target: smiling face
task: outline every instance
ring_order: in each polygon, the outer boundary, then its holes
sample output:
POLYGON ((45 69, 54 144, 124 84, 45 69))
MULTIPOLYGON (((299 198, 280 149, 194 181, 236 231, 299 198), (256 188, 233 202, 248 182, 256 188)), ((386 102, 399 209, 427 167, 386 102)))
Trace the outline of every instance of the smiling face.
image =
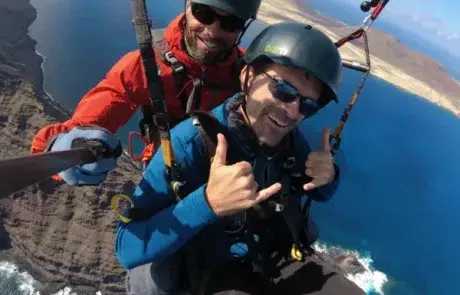
MULTIPOLYGON (((322 89, 322 83, 317 79, 299 70, 296 70, 273 63, 264 68, 263 73, 256 73, 253 67, 249 67, 248 88, 246 107, 246 112, 247 118, 260 143, 272 147, 276 146, 288 132, 289 132, 300 122, 306 117, 298 111, 301 103, 300 99, 305 99, 297 97, 289 102, 283 102, 280 98, 275 97, 273 89, 273 78, 280 79, 289 84, 297 91, 299 95, 309 98, 313 104, 320 96, 322 89)), ((248 65, 241 71, 240 80, 244 82, 248 65)))
MULTIPOLYGON (((232 49, 239 35, 240 31, 233 32, 229 32, 222 30, 220 21, 218 20, 209 25, 202 23, 195 18, 192 12, 191 2, 187 0, 186 14, 185 40, 189 53, 194 59, 203 64, 209 64, 215 62, 221 54, 230 52, 232 49)), ((224 11, 208 6, 206 6, 219 15, 224 16, 230 15, 224 11)))

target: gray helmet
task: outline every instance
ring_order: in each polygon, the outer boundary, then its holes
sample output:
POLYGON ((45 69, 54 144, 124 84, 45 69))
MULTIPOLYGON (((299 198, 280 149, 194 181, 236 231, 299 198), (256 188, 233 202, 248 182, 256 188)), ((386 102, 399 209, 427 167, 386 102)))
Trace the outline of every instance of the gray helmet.
POLYGON ((342 63, 339 51, 332 40, 323 32, 309 25, 299 23, 287 22, 283 22, 268 26, 260 33, 256 37, 249 46, 244 57, 244 61, 248 64, 252 63, 256 60, 263 57, 271 59, 275 63, 292 68, 299 69, 312 75, 319 79, 325 86, 320 98, 329 101, 332 99, 337 102, 337 92, 342 72, 342 63))
POLYGON ((199 3, 211 6, 220 9, 238 17, 244 20, 247 20, 251 18, 255 19, 262 0, 190 0, 193 2, 199 3))

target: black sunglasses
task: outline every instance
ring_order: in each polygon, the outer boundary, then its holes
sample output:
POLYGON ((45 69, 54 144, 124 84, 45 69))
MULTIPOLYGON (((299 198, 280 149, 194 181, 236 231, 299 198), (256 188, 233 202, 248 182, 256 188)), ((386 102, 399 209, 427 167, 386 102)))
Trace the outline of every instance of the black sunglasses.
POLYGON ((316 100, 311 98, 300 95, 298 91, 288 82, 284 80, 270 76, 268 73, 264 72, 264 75, 270 78, 269 90, 274 97, 283 102, 288 103, 292 102, 299 97, 299 112, 307 118, 312 116, 321 109, 321 107, 316 100))
POLYGON ((199 3, 191 2, 191 10, 194 17, 201 23, 206 25, 210 25, 219 19, 221 29, 227 32, 237 32, 243 30, 245 26, 246 21, 238 17, 231 15, 223 16, 218 14, 209 6, 199 3))

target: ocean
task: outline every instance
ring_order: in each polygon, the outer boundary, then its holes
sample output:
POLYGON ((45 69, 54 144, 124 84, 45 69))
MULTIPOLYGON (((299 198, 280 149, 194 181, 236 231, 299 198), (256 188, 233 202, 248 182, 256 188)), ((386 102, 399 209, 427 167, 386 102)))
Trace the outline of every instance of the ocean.
MULTIPOLYGON (((457 213, 460 204, 458 180, 460 173, 460 137, 456 135, 460 129, 460 120, 450 113, 420 98, 397 89, 384 81, 370 76, 344 130, 341 148, 335 157, 341 169, 341 186, 331 202, 312 206, 313 217, 320 227, 320 243, 316 246, 319 250, 334 246, 356 253, 367 269, 365 273, 350 278, 369 294, 401 295, 424 294, 460 294, 457 265, 460 259, 457 247, 460 241, 460 217, 457 213)), ((38 41, 37 51, 46 58, 43 65, 46 92, 72 111, 82 96, 100 80, 117 59, 127 52, 137 48, 134 30, 131 24, 130 2, 119 0, 110 1, 94 0, 64 1, 56 0, 31 0, 38 11, 38 18, 30 28, 30 35, 38 41)), ((314 118, 303 123, 302 130, 315 147, 319 145, 322 126, 335 127, 346 104, 360 80, 361 74, 345 69, 340 92, 340 102, 329 106, 314 118)), ((0 290, 16 290, 7 294, 36 294, 36 283, 31 276, 18 271, 13 264, 0 263, 0 290)), ((149 12, 155 27, 163 27, 183 9, 183 0, 148 1, 149 12)), ((322 13, 337 17, 342 10, 343 21, 359 24, 363 16, 357 3, 355 14, 318 0, 310 0, 309 4, 322 13)), ((125 142, 129 131, 136 130, 138 117, 134 117, 116 134, 125 142)), ((242 43, 246 46, 251 37, 264 27, 259 23, 253 23, 242 43)), ((69 288, 58 294, 73 294, 69 288)))

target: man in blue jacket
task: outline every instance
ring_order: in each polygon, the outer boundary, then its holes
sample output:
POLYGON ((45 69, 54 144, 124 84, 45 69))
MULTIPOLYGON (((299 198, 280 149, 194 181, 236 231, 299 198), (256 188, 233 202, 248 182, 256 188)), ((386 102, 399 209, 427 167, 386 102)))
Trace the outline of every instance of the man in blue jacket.
MULTIPOLYGON (((130 215, 132 221, 118 224, 116 250, 119 261, 128 270, 127 283, 127 294, 178 294, 186 281, 188 290, 204 294, 214 294, 210 286, 215 285, 214 270, 224 267, 226 279, 232 274, 257 274, 260 279, 254 286, 263 286, 266 290, 275 284, 267 263, 275 252, 301 260, 301 250, 311 244, 315 238, 308 235, 309 223, 304 210, 306 197, 322 202, 329 200, 337 189, 339 173, 329 149, 329 129, 323 130, 323 148, 313 152, 296 127, 301 121, 313 115, 332 100, 337 100, 336 93, 342 70, 340 55, 333 42, 322 32, 308 25, 296 23, 281 23, 269 26, 258 35, 249 47, 244 58, 246 65, 241 72, 240 79, 243 90, 212 111, 216 122, 214 127, 205 126, 199 115, 181 123, 171 131, 174 157, 185 184, 181 191, 181 199, 177 202, 163 160, 163 147, 154 156, 132 198, 134 206, 130 215), (214 138, 217 133, 217 145, 210 155, 209 138, 214 138), (189 275, 187 280, 182 280, 184 271, 189 275), (203 136, 203 129, 209 137, 203 136), (229 271, 234 266, 236 271, 229 271)), ((242 281, 257 282, 246 276, 242 281)), ((348 294, 344 286, 340 294, 348 294)))

